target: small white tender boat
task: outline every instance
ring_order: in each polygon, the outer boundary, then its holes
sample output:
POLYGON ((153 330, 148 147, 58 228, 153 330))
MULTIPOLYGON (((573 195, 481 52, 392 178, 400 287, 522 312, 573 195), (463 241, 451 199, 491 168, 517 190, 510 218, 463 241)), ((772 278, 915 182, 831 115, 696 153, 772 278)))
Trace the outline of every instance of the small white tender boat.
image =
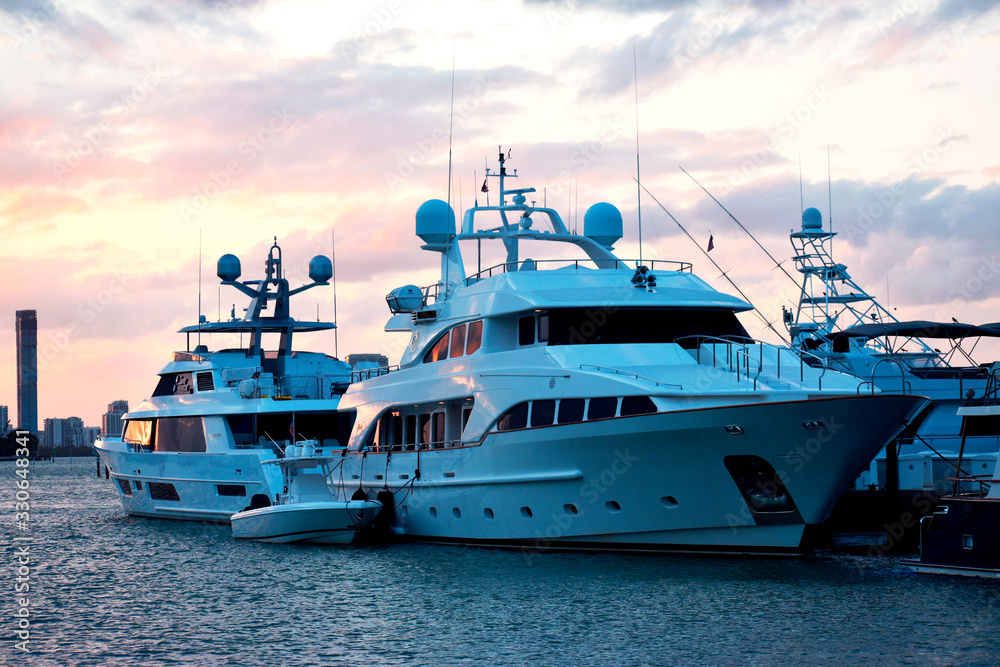
POLYGON ((322 450, 316 451, 312 442, 301 446, 290 447, 285 458, 266 461, 262 463, 278 465, 281 469, 287 491, 278 496, 278 504, 247 508, 231 516, 231 525, 234 538, 280 543, 352 544, 358 536, 371 529, 382 507, 382 503, 376 500, 352 500, 336 498, 328 484, 333 456, 322 456, 322 450))

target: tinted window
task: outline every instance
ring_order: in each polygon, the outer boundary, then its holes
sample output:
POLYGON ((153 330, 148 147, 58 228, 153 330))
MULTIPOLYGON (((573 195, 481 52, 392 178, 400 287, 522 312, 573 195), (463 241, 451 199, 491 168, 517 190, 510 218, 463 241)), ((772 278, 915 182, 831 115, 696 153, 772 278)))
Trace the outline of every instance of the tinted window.
POLYGON ((615 397, 604 397, 600 398, 594 398, 590 399, 587 417, 588 420, 600 419, 614 417, 616 412, 618 399, 615 397))
POLYGON ((203 426, 201 417, 166 417, 157 419, 156 451, 185 452, 206 452, 206 446, 203 426))
MULTIPOLYGON (((637 308, 625 309, 612 307, 608 308, 549 310, 549 345, 560 345, 647 343, 671 343, 680 338, 693 335, 745 338, 749 336, 732 310, 700 309, 696 308, 684 309, 641 309, 637 308)), ((693 347, 695 340, 683 340, 680 344, 693 347)))
POLYGON ((449 350, 449 334, 445 333, 426 354, 424 359, 424 363, 432 363, 447 358, 449 350))
POLYGON ((523 317, 519 319, 519 345, 532 345, 535 341, 535 317, 533 316, 523 317))
POLYGON ((417 442, 416 433, 416 415, 407 415, 405 418, 405 442, 408 444, 413 444, 417 442))
POLYGON ((538 333, 538 342, 546 342, 549 338, 549 318, 548 314, 542 314, 538 316, 538 325, 537 329, 538 333))
POLYGON ((572 399, 562 399, 559 404, 558 419, 558 423, 563 424, 583 421, 584 415, 585 399, 578 398, 572 399))
POLYGON ((154 420, 129 420, 126 424, 123 434, 123 440, 130 443, 142 445, 147 447, 153 444, 154 424, 154 420))
POLYGON ((246 497, 246 489, 244 485, 234 485, 221 484, 217 485, 216 484, 218 495, 221 496, 246 497))
POLYGON ((482 320, 478 320, 469 324, 468 328, 466 354, 472 354, 481 347, 483 324, 482 320))
POLYGON ((166 483, 148 482, 148 488, 151 499, 156 500, 178 501, 180 500, 175 488, 172 484, 166 483))
POLYGON ((423 414, 419 416, 420 426, 420 443, 425 444, 431 442, 431 435, 430 414, 423 414))
POLYGON ((446 416, 444 412, 437 412, 433 414, 433 434, 432 432, 433 442, 442 442, 446 439, 445 428, 445 422, 446 416))
POLYGON ((531 427, 539 426, 552 425, 555 411, 555 400, 540 400, 533 402, 531 413, 531 427))
POLYGON ((466 325, 459 325, 452 330, 451 339, 450 357, 455 358, 463 356, 465 347, 466 329, 466 325))
POLYGON ((648 396, 627 396, 622 398, 621 413, 622 416, 649 414, 657 412, 656 406, 648 396))
POLYGON ((254 420, 253 415, 228 415, 226 418, 233 436, 234 443, 238 445, 243 444, 249 444, 255 441, 254 428, 254 420))
POLYGON ((522 429, 526 427, 528 414, 528 403, 524 402, 517 405, 508 412, 498 423, 498 430, 503 431, 522 429))

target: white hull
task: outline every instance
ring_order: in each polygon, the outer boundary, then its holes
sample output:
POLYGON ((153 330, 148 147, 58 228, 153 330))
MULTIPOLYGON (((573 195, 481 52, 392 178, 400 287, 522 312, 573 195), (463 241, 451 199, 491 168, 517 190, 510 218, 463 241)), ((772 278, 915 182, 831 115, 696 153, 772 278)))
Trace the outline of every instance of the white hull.
POLYGON ((244 511, 233 515, 231 521, 233 536, 238 539, 249 539, 277 543, 290 543, 305 542, 327 544, 351 544, 357 533, 370 528, 382 507, 380 502, 359 500, 345 501, 331 501, 285 504, 244 511))
POLYGON ((1000 570, 994 569, 924 564, 918 561, 906 560, 900 562, 917 573, 947 575, 985 578, 990 579, 1000 579, 1000 570))
POLYGON ((261 494, 272 500, 281 489, 281 476, 278 470, 261 465, 261 459, 274 458, 271 450, 235 450, 223 453, 145 452, 128 452, 121 440, 98 441, 95 447, 113 479, 126 513, 135 516, 228 523, 231 516, 247 507, 254 495, 261 494), (169 493, 172 488, 176 497, 169 493), (126 483, 130 493, 125 492, 126 483))
POLYGON ((354 492, 363 469, 362 485, 372 496, 386 484, 395 494, 394 532, 404 539, 514 547, 529 551, 558 549, 667 550, 675 551, 784 554, 799 551, 805 526, 824 522, 839 497, 870 459, 923 403, 922 399, 900 395, 779 402, 680 411, 503 432, 491 432, 480 445, 418 452, 394 452, 387 464, 384 453, 347 454, 340 492, 354 492), (795 505, 786 511, 753 511, 725 461, 730 457, 758 457, 772 466, 795 505), (810 430, 805 423, 823 422, 822 430, 810 430), (739 425, 742 433, 727 433, 726 425, 739 425))

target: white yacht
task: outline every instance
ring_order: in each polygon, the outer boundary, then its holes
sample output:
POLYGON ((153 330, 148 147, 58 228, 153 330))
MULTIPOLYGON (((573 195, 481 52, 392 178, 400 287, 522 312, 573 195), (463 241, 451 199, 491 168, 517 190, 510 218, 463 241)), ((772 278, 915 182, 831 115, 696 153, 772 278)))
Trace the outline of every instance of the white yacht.
POLYGON ((900 321, 850 277, 845 265, 834 260, 831 247, 836 233, 824 230, 821 212, 809 207, 803 213, 801 230, 790 233, 796 267, 802 276, 801 291, 797 308, 783 312, 794 348, 802 350, 807 361, 854 375, 871 386, 885 391, 918 394, 932 401, 888 452, 882 451, 855 484, 858 490, 891 488, 918 494, 942 495, 950 486, 946 479, 955 476, 958 447, 964 443, 964 474, 976 474, 993 469, 1000 444, 1000 430, 994 420, 972 417, 964 423, 957 409, 967 401, 982 398, 987 382, 989 364, 976 365, 971 355, 979 338, 1000 336, 1000 329, 994 325, 977 326, 955 322, 900 321))
POLYGON ((232 515, 251 505, 259 507, 274 503, 283 490, 281 473, 276 466, 262 466, 261 461, 281 456, 286 448, 302 439, 318 440, 320 453, 345 442, 349 431, 341 429, 336 408, 350 381, 351 367, 343 361, 322 353, 292 350, 292 334, 333 329, 335 323, 296 321, 289 314, 289 298, 307 289, 328 283, 332 273, 331 259, 316 255, 309 264, 310 283, 292 290, 283 274, 281 252, 276 240, 266 259, 264 279, 238 282, 241 272, 239 258, 226 254, 218 262, 219 279, 252 299, 244 317, 219 322, 203 322, 180 330, 188 337, 187 351, 177 352, 162 370, 152 395, 126 414, 122 436, 100 438, 95 447, 115 483, 126 512, 131 515, 228 523, 232 515), (240 348, 211 351, 202 343, 191 349, 191 336, 208 338, 209 334, 240 334, 240 348), (264 338, 278 337, 275 349, 265 349, 264 338))
POLYGON ((342 416, 354 421, 338 484, 345 493, 395 497, 382 511, 398 539, 522 548, 526 554, 550 548, 785 554, 801 552, 805 526, 823 522, 841 493, 876 454, 927 403, 924 398, 859 390, 858 378, 805 364, 793 351, 750 340, 735 314, 751 308, 745 301, 715 291, 681 262, 621 260, 611 251, 623 232, 622 215, 609 203, 594 204, 584 216, 584 235, 571 234, 556 211, 527 201, 534 188, 508 188, 510 178, 502 151, 498 172, 487 171, 487 182, 499 181, 498 204, 470 208, 456 234, 454 211, 443 200, 425 202, 416 213, 416 231, 427 251, 441 254, 441 280, 430 287, 401 286, 386 297, 392 313, 385 330, 411 333, 398 369, 370 371, 357 376, 341 401, 342 416), (499 263, 487 268, 493 249, 499 263))

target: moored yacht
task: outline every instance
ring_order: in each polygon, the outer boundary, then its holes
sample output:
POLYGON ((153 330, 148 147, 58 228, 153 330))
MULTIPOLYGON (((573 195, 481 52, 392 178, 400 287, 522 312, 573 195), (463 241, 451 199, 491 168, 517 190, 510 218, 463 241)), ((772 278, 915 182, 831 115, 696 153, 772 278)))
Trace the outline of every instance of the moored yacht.
MULTIPOLYGON (((920 560, 903 561, 916 572, 970 576, 1000 579, 1000 463, 996 463, 992 475, 972 475, 953 478, 953 493, 942 497, 934 513, 921 520, 920 560)), ((959 415, 966 426, 971 418, 1000 422, 1000 364, 993 364, 984 396, 960 408, 959 415)), ((964 452, 961 448, 959 454, 960 460, 964 452)))
POLYGON ((333 272, 329 258, 315 256, 308 267, 311 283, 292 290, 282 271, 281 250, 275 241, 266 259, 264 279, 239 282, 241 267, 237 257, 225 254, 218 262, 219 279, 252 299, 244 317, 218 322, 203 322, 180 329, 188 337, 187 351, 177 352, 161 371, 153 394, 125 415, 122 436, 100 438, 95 447, 113 479, 126 512, 138 516, 223 522, 249 505, 260 506, 274 502, 283 490, 279 468, 261 465, 262 460, 279 458, 291 444, 303 439, 317 440, 321 452, 345 442, 349 431, 341 430, 336 406, 350 381, 351 367, 343 361, 322 353, 293 350, 292 340, 295 333, 331 330, 336 323, 296 321, 289 315, 289 298, 307 289, 327 284, 333 272), (241 347, 211 351, 197 340, 210 334, 239 334, 241 347), (265 349, 265 337, 278 339, 274 349, 265 349), (191 350, 191 335, 199 343, 191 350))
POLYGON ((584 235, 571 234, 556 211, 527 201, 534 188, 508 188, 509 174, 501 151, 498 172, 487 171, 487 179, 498 181, 500 202, 467 210, 458 231, 451 207, 438 199, 424 203, 417 212, 416 230, 424 249, 441 255, 441 278, 434 286, 401 286, 386 297, 392 313, 385 330, 411 334, 398 368, 358 375, 341 401, 342 417, 355 421, 338 483, 346 493, 393 494, 391 529, 401 539, 524 548, 618 549, 780 554, 799 553, 806 525, 822 523, 845 487, 927 402, 924 398, 859 390, 858 378, 806 363, 791 350, 751 340, 736 316, 751 305, 712 289, 683 262, 621 260, 612 252, 623 231, 622 215, 610 203, 595 204, 584 216, 584 235))

